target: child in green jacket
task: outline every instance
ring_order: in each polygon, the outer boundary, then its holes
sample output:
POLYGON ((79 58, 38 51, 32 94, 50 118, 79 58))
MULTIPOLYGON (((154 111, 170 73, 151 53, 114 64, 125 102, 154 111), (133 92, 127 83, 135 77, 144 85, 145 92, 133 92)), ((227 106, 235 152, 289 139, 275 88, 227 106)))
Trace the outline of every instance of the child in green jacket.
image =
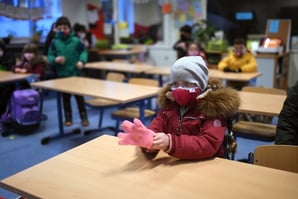
MULTIPOLYGON (((80 75, 85 63, 87 62, 87 51, 78 38, 74 34, 74 33, 71 29, 71 25, 69 19, 63 16, 57 19, 56 24, 56 28, 57 32, 55 37, 50 46, 48 52, 48 59, 50 63, 54 65, 57 73, 58 78, 77 76, 80 75)), ((64 126, 71 126, 72 124, 71 94, 63 93, 63 100, 65 120, 64 126)), ((85 106, 84 98, 78 95, 74 95, 77 103, 81 119, 82 126, 88 126, 89 123, 85 106)))

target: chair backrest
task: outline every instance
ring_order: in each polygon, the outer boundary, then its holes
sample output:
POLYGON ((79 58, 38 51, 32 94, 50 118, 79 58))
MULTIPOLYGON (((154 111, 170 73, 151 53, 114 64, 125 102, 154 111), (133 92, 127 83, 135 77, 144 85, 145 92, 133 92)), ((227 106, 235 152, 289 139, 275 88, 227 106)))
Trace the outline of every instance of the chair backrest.
POLYGON ((282 95, 286 95, 288 93, 285 90, 276 88, 270 88, 258 87, 246 86, 242 88, 242 91, 251 92, 265 93, 270 94, 282 95))
POLYGON ((298 173, 298 146, 290 145, 263 145, 256 147, 256 148, 254 152, 254 164, 267 167, 289 171, 298 173))
POLYGON ((125 75, 121 73, 115 72, 109 72, 107 75, 106 79, 110 81, 123 82, 125 78, 125 75))
POLYGON ((135 78, 130 78, 128 81, 128 83, 134 84, 145 85, 158 87, 159 85, 159 84, 158 80, 146 78, 139 78, 133 77, 135 78))

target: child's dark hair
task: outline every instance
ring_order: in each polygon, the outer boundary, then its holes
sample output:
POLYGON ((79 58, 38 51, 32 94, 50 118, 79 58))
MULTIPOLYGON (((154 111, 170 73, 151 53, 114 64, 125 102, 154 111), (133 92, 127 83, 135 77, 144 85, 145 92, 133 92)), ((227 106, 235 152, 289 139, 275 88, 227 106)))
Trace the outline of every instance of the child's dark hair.
POLYGON ((192 27, 188 25, 185 25, 180 28, 180 32, 183 32, 191 34, 192 32, 192 27))
POLYGON ((87 30, 85 26, 81 24, 77 23, 75 23, 73 27, 73 30, 76 32, 87 32, 87 30))
POLYGON ((26 44, 23 49, 23 53, 34 53, 35 56, 39 55, 39 53, 40 53, 37 45, 32 43, 28 43, 30 44, 26 44))
POLYGON ((240 44, 246 45, 246 43, 245 39, 239 38, 238 38, 234 40, 234 45, 242 45, 240 44))
POLYGON ((63 25, 65 25, 69 27, 70 28, 71 28, 71 24, 69 19, 67 17, 63 16, 61 17, 59 17, 56 22, 56 26, 63 25))

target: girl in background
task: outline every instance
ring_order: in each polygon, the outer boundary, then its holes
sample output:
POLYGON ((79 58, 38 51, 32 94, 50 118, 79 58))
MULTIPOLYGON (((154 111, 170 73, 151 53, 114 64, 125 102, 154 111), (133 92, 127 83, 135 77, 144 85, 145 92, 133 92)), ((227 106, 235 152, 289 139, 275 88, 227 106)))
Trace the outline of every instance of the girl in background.
POLYGON ((187 56, 201 56, 205 62, 207 67, 208 67, 208 62, 206 56, 205 50, 203 49, 199 43, 195 42, 189 42, 187 45, 187 56))
MULTIPOLYGON (((12 67, 12 71, 16 73, 32 73, 37 75, 38 79, 43 79, 44 75, 44 71, 46 67, 47 63, 47 62, 43 56, 41 56, 37 45, 32 43, 31 43, 24 45, 23 51, 22 60, 14 66, 12 67)), ((20 84, 21 88, 31 88, 29 83, 27 82, 29 81, 22 81, 20 84)))

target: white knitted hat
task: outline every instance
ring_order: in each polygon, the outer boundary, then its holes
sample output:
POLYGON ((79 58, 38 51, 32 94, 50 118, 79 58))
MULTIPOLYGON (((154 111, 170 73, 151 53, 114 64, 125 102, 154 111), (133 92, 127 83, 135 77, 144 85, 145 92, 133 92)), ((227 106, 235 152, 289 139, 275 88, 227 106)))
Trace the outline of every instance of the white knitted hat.
POLYGON ((208 69, 206 65, 204 60, 199 56, 186 56, 176 60, 176 61, 171 68, 170 81, 172 83, 176 81, 183 81, 191 83, 195 83, 202 91, 206 89, 208 81, 208 69))

